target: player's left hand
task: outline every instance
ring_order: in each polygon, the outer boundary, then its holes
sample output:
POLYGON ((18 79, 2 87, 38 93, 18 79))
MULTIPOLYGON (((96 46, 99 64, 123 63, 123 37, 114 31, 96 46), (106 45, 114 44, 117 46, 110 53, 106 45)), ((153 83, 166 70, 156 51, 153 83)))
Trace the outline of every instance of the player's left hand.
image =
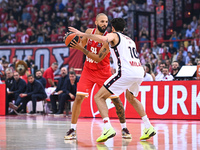
POLYGON ((72 40, 70 44, 71 47, 75 49, 81 50, 82 51, 84 49, 79 43, 74 40, 72 40))

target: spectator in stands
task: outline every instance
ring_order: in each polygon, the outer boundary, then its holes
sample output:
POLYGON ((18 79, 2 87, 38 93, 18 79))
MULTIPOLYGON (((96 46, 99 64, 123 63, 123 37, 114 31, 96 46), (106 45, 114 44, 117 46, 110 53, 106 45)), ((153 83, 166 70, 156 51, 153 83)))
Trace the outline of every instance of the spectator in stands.
MULTIPOLYGON (((143 26, 139 33, 140 42, 141 41, 148 41, 149 34, 148 30, 144 27, 143 26)), ((140 46, 142 47, 144 44, 145 43, 141 43, 140 46)))
POLYGON ((186 31, 186 36, 185 34, 186 38, 192 38, 192 34, 195 30, 191 28, 191 25, 189 23, 188 28, 186 31))
POLYGON ((170 72, 169 71, 168 67, 164 67, 162 71, 163 76, 160 77, 159 81, 172 81, 174 79, 172 75, 168 73, 170 72))
POLYGON ((40 9, 39 14, 37 21, 38 24, 41 25, 44 23, 44 15, 42 9, 41 11, 40 9))
MULTIPOLYGON (((2 13, 1 11, 0 16, 1 20, 0 18, 0 23, 6 23, 6 22, 8 18, 8 12, 7 14, 6 9, 2 9, 2 13)), ((4 7, 5 8, 8 6, 4 7)))
POLYGON ((178 74, 178 73, 180 69, 179 64, 177 61, 174 61, 172 64, 172 70, 171 74, 174 78, 174 80, 177 80, 180 79, 175 76, 178 74))
POLYGON ((167 55, 170 60, 171 58, 171 53, 169 52, 168 51, 167 47, 164 47, 164 50, 162 54, 162 59, 165 60, 165 58, 167 55))
POLYGON ((46 88, 50 87, 54 87, 55 86, 54 81, 54 70, 55 72, 58 68, 58 63, 57 62, 53 62, 55 63, 51 63, 53 64, 47 69, 46 70, 43 75, 43 76, 46 80, 46 88))
MULTIPOLYGON (((170 40, 173 40, 171 41, 175 40, 179 40, 179 36, 178 38, 177 33, 175 30, 170 38, 170 40)), ((177 41, 174 41, 173 44, 173 48, 174 46, 177 50, 179 47, 179 45, 177 41)))
POLYGON ((15 56, 17 55, 13 56, 12 61, 13 62, 9 64, 9 67, 13 68, 14 71, 15 69, 15 65, 17 61, 17 56, 15 56))
POLYGON ((158 54, 162 54, 164 50, 164 47, 166 47, 166 44, 164 43, 162 43, 160 48, 158 54))
POLYGON ((37 36, 35 31, 32 31, 32 34, 29 38, 29 42, 30 44, 34 44, 37 43, 37 36))
POLYGON ((6 23, 1 23, 0 34, 1 32, 0 36, 2 37, 0 37, 2 41, 5 41, 7 37, 8 33, 9 35, 7 25, 6 23))
POLYGON ((93 12, 89 12, 89 15, 87 20, 86 23, 87 28, 93 28, 95 25, 95 21, 96 19, 93 12))
POLYGON ((11 35, 8 35, 8 37, 4 43, 9 44, 15 44, 16 42, 16 40, 14 36, 12 39, 11 35))
POLYGON ((40 9, 37 9, 42 11, 44 12, 46 9, 49 11, 51 10, 51 6, 47 4, 49 3, 46 3, 49 1, 44 0, 42 6, 41 4, 40 9))
POLYGON ((14 86, 14 82, 15 80, 13 76, 13 70, 11 68, 7 68, 5 71, 6 77, 5 84, 6 82, 6 89, 10 91, 13 87, 14 86))
POLYGON ((104 6, 99 2, 98 1, 98 6, 96 7, 94 7, 93 12, 94 12, 94 16, 97 16, 97 14, 102 13, 104 13, 104 6))
MULTIPOLYGON (((79 79, 76 75, 74 71, 70 71, 69 74, 69 80, 68 78, 66 86, 67 88, 67 93, 66 91, 67 95, 67 100, 75 100, 77 88, 77 83, 79 80, 79 79)), ((66 113, 67 115, 67 112, 66 113)))
POLYGON ((57 0, 56 4, 55 4, 54 8, 55 10, 57 5, 60 11, 61 11, 66 7, 62 4, 62 0, 57 0))
POLYGON ((145 72, 151 75, 152 77, 152 81, 155 81, 155 75, 152 71, 152 69, 151 65, 147 63, 146 65, 145 63, 145 72))
POLYGON ((155 78, 156 81, 159 81, 163 74, 162 73, 163 68, 166 67, 166 63, 162 62, 159 64, 159 69, 157 70, 157 74, 155 78))
POLYGON ((10 33, 11 38, 14 38, 17 31, 17 27, 13 25, 15 24, 13 23, 9 23, 11 24, 9 28, 8 29, 9 35, 10 33))
POLYGON ((30 68, 34 66, 35 64, 34 60, 33 60, 31 55, 28 55, 26 60, 25 61, 27 64, 28 68, 30 68))
POLYGON ((180 36, 178 36, 182 39, 185 39, 186 35, 187 27, 187 23, 186 25, 184 22, 183 27, 180 32, 180 36))
POLYGON ((170 60, 172 59, 167 59, 165 60, 166 66, 171 74, 172 70, 171 61, 170 60))
POLYGON ((59 78, 57 87, 54 92, 53 91, 50 97, 51 102, 52 106, 52 113, 50 114, 59 114, 57 115, 63 114, 64 107, 65 101, 66 101, 68 97, 66 96, 68 95, 67 90, 67 78, 68 80, 67 73, 67 69, 64 67, 62 67, 61 70, 61 77, 59 78), (57 108, 56 101, 59 100, 59 109, 57 112, 57 108))
POLYGON ((4 64, 2 63, 6 62, 7 57, 4 55, 1 57, 1 63, 4 64))
POLYGON ((196 44, 195 46, 195 43, 192 39, 190 46, 188 46, 187 51, 192 53, 193 50, 192 49, 194 46, 195 52, 199 53, 197 52, 199 52, 199 48, 196 44))
POLYGON ((188 62, 191 62, 192 58, 192 53, 190 52, 188 52, 186 58, 185 63, 186 65, 190 63, 188 62))
POLYGON ((180 53, 183 57, 183 60, 184 62, 187 55, 187 51, 184 50, 184 46, 180 46, 180 48, 177 54, 176 58, 177 60, 177 57, 180 53))
MULTIPOLYGON (((6 69, 8 68, 9 62, 6 61, 2 63, 2 66, 3 68, 1 72, 1 79, 5 81, 7 77, 6 74, 6 69)), ((11 68, 10 67, 10 69, 11 69, 11 68)))
POLYGON ((21 93, 20 95, 22 103, 22 107, 21 107, 23 111, 22 113, 26 113, 26 107, 27 103, 31 100, 32 101, 32 105, 33 109, 32 110, 29 114, 34 115, 32 114, 36 114, 36 104, 37 100, 42 100, 46 98, 47 96, 45 90, 43 86, 39 81, 35 80, 33 75, 31 74, 32 75, 28 75, 28 82, 27 87, 25 93, 21 93))
POLYGON ((143 81, 153 81, 153 80, 152 76, 148 73, 147 74, 147 69, 146 68, 148 67, 144 66, 143 65, 144 71, 145 69, 143 81))
POLYGON ((21 38, 23 34, 22 32, 22 28, 19 27, 17 32, 15 36, 16 37, 16 41, 17 43, 21 43, 21 38))
POLYGON ((158 54, 160 47, 158 46, 156 41, 154 41, 153 44, 152 50, 154 53, 154 54, 158 55, 158 54))
POLYGON ((123 16, 123 14, 121 10, 121 7, 115 7, 111 9, 110 8, 110 13, 111 13, 113 18, 119 18, 123 16))
POLYGON ((198 22, 196 16, 193 16, 193 20, 190 25, 192 26, 190 27, 194 30, 196 30, 198 25, 198 22))
POLYGON ((171 44, 170 42, 169 47, 169 49, 168 49, 171 54, 171 55, 175 55, 177 52, 177 48, 174 47, 172 42, 171 44))
MULTIPOLYGON (((64 15, 64 13, 62 13, 60 14, 60 22, 62 22, 63 25, 65 27, 65 30, 68 30, 68 20, 67 20, 67 17, 64 15)), ((50 30, 47 30, 50 31, 51 30, 51 27, 50 30)), ((52 24, 49 24, 49 26, 52 24)), ((50 22, 49 22, 50 23, 50 22)))
MULTIPOLYGON (((200 24, 199 24, 196 30, 195 29, 195 33, 199 36, 197 37, 200 37, 200 24)), ((199 42, 199 44, 200 44, 200 43, 199 42)))
POLYGON ((29 37, 27 33, 26 34, 26 30, 23 30, 22 33, 21 39, 21 43, 24 44, 29 42, 29 37))
POLYGON ((32 31, 35 30, 34 27, 30 21, 28 23, 28 27, 26 29, 26 33, 30 36, 28 37, 32 36, 32 31))
POLYGON ((31 55, 29 55, 28 57, 27 55, 27 60, 24 61, 27 63, 28 68, 30 68, 31 74, 35 74, 36 69, 37 71, 37 66, 35 65, 35 61, 33 60, 31 55))
POLYGON ((23 8, 23 12, 21 17, 22 21, 27 20, 28 22, 31 21, 31 16, 27 9, 28 8, 23 8))
POLYGON ((41 70, 37 70, 35 74, 35 79, 39 81, 43 86, 45 89, 46 85, 46 81, 44 77, 43 79, 42 72, 41 70))
POLYGON ((177 62, 179 63, 180 69, 184 64, 185 66, 185 62, 183 60, 183 55, 179 54, 177 57, 177 62))
POLYGON ((26 82, 22 79, 20 77, 18 72, 14 72, 14 78, 15 80, 12 87, 8 92, 7 90, 6 105, 6 115, 8 112, 8 106, 9 102, 12 102, 12 100, 15 100, 15 104, 18 104, 16 105, 20 104, 20 101, 18 100, 19 98, 19 94, 25 92, 26 88, 26 82))
POLYGON ((192 50, 191 55, 192 53, 192 58, 194 58, 198 57, 198 53, 195 48, 195 46, 192 46, 192 50))
POLYGON ((57 42, 58 38, 57 40, 58 35, 56 33, 54 29, 53 29, 50 36, 51 40, 51 42, 57 42))

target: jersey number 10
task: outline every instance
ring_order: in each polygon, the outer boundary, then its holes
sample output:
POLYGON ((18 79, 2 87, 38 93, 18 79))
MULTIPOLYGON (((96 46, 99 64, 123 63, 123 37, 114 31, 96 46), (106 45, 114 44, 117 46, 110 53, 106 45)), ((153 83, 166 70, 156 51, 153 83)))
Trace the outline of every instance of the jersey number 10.
POLYGON ((131 57, 133 58, 136 57, 134 58, 139 58, 137 55, 134 47, 130 48, 132 47, 128 47, 130 50, 131 57))

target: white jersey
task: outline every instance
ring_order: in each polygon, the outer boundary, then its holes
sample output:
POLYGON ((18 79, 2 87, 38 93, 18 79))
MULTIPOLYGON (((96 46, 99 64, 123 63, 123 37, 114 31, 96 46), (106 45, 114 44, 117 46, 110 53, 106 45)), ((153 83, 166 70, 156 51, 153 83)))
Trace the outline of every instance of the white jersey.
POLYGON ((136 78, 143 78, 144 76, 144 70, 137 55, 136 46, 134 41, 130 38, 118 32, 115 32, 118 34, 119 38, 119 42, 116 46, 112 47, 111 48, 111 54, 114 62, 117 67, 116 72, 121 71, 122 71, 122 73, 129 77, 130 76, 136 78))

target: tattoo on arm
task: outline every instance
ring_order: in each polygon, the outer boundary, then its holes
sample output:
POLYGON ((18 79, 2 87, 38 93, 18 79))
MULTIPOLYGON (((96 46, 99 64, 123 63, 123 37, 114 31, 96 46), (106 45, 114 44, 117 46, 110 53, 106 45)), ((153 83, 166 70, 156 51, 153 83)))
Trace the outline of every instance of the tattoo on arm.
POLYGON ((108 36, 106 41, 108 42, 106 43, 110 43, 108 41, 108 36))
POLYGON ((103 55, 103 57, 108 54, 104 53, 106 52, 106 48, 104 48, 102 52, 99 54, 99 58, 101 58, 103 55))
POLYGON ((83 53, 87 56, 89 52, 88 50, 84 48, 83 51, 83 53))

